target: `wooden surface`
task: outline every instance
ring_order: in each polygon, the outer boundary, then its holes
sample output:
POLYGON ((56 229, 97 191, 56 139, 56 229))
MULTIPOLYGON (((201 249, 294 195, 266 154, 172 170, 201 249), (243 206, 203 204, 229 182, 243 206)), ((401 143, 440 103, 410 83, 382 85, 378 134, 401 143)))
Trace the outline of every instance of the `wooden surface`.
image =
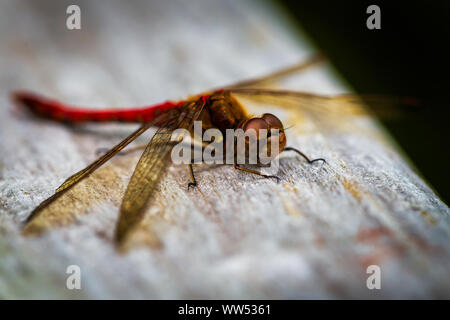
MULTIPOLYGON (((121 1, 78 2, 82 11, 82 31, 68 31, 65 27, 67 1, 1 1, 0 6, 0 246, 0 298, 392 298, 450 298, 450 211, 418 175, 375 121, 364 114, 352 114, 338 118, 322 113, 320 120, 298 109, 278 109, 272 105, 247 105, 254 113, 273 112, 289 126, 288 144, 299 148, 312 157, 325 157, 328 164, 310 166, 292 154, 281 159, 280 183, 236 172, 231 166, 196 167, 199 189, 187 191, 189 175, 186 167, 173 167, 147 210, 147 217, 135 239, 138 244, 161 241, 161 248, 138 246, 121 256, 115 249, 112 240, 120 201, 139 154, 116 157, 74 190, 64 201, 58 223, 65 221, 65 227, 51 228, 40 237, 24 237, 20 232, 21 225, 33 208, 50 195, 70 175, 94 160, 96 148, 113 146, 134 129, 134 125, 94 125, 72 128, 34 118, 22 111, 13 109, 8 97, 10 90, 28 89, 78 105, 98 107, 143 105, 184 96, 270 72, 307 58, 314 52, 302 35, 294 34, 288 20, 277 7, 257 5, 249 1, 186 1, 154 2, 137 1, 133 7, 121 1), (73 264, 80 265, 82 273, 82 290, 66 290, 66 267, 73 264), (382 274, 381 290, 368 290, 366 268, 373 264, 380 265, 382 274)), ((305 72, 284 85, 302 90, 325 94, 349 92, 327 64, 305 72)), ((148 142, 151 132, 138 141, 148 142)))

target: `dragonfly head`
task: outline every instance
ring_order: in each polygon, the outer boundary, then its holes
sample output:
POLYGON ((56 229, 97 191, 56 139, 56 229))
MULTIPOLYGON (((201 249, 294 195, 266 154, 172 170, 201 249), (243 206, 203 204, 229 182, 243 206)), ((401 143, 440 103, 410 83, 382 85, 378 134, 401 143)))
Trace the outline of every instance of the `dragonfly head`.
POLYGON ((286 136, 284 132, 284 128, 282 123, 279 118, 274 115, 269 113, 265 113, 260 117, 254 117, 247 120, 240 125, 241 129, 246 133, 250 130, 255 130, 258 141, 263 139, 267 140, 267 155, 274 158, 283 150, 286 145, 286 136), (276 138, 278 141, 278 149, 276 154, 271 154, 271 142, 272 144, 276 138))

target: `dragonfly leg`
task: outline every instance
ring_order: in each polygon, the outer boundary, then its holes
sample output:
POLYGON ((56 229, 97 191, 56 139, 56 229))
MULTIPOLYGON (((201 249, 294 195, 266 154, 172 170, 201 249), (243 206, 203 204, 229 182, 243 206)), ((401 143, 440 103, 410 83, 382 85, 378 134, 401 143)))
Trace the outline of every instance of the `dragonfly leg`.
POLYGON ((240 170, 245 172, 248 173, 253 174, 267 178, 273 178, 277 180, 278 183, 280 181, 280 179, 278 176, 270 175, 266 175, 258 171, 241 167, 237 164, 235 164, 234 167, 234 169, 240 170))
POLYGON ((196 187, 197 185, 197 181, 196 181, 193 169, 193 165, 191 164, 189 164, 190 175, 191 175, 192 180, 189 184, 188 182, 188 189, 189 191, 190 187, 196 187))
POLYGON ((282 152, 287 151, 293 151, 300 155, 301 156, 310 164, 311 164, 317 161, 324 161, 322 162, 326 163, 326 160, 322 158, 319 158, 311 160, 302 152, 299 150, 292 147, 285 147, 282 151, 282 152))

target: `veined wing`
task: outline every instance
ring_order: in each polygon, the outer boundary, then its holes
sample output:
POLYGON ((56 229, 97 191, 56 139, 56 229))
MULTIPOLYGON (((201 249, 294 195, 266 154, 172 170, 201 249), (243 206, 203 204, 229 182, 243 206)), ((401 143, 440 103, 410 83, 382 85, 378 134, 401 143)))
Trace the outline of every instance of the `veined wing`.
POLYGON ((71 176, 56 190, 55 194, 42 202, 39 206, 34 209, 27 219, 24 231, 27 232, 29 228, 30 222, 34 220, 38 216, 45 212, 45 211, 49 206, 51 204, 79 182, 86 178, 130 143, 152 126, 164 120, 169 115, 163 114, 155 119, 155 120, 144 124, 138 129, 91 164, 84 169, 71 176))
POLYGON ((120 215, 116 230, 116 240, 119 245, 123 241, 131 230, 140 222, 143 217, 145 207, 153 194, 165 170, 171 162, 170 156, 174 143, 171 143, 172 133, 175 129, 180 128, 189 130, 193 126, 193 122, 198 118, 204 106, 205 102, 201 99, 195 102, 188 102, 185 106, 181 107, 179 117, 158 130, 147 146, 138 163, 127 187, 120 210, 120 215))
POLYGON ((354 95, 350 94, 331 96, 327 96, 298 91, 271 89, 243 88, 230 89, 232 93, 261 102, 269 103, 290 109, 300 109, 315 115, 323 115, 329 117, 340 117, 365 113, 372 113, 379 117, 387 117, 398 116, 410 111, 420 111, 425 109, 417 99, 406 97, 401 97, 377 95, 354 95))
POLYGON ((221 88, 230 91, 234 93, 244 95, 252 99, 276 104, 283 107, 293 107, 298 109, 300 104, 302 109, 314 112, 316 114, 322 114, 338 116, 361 113, 366 113, 370 110, 373 114, 379 117, 388 117, 404 115, 412 111, 426 111, 423 107, 424 102, 412 97, 377 95, 368 95, 348 94, 333 96, 326 96, 297 91, 270 88, 270 85, 275 85, 284 79, 301 73, 307 69, 321 64, 326 61, 325 57, 321 54, 316 54, 304 62, 290 66, 262 77, 241 81, 231 85, 221 88))
POLYGON ((320 54, 316 54, 304 62, 299 63, 285 68, 280 70, 258 78, 240 81, 234 84, 223 87, 222 89, 228 90, 240 88, 249 88, 256 87, 261 88, 271 83, 277 82, 283 79, 296 74, 300 73, 309 68, 324 62, 326 58, 320 54))

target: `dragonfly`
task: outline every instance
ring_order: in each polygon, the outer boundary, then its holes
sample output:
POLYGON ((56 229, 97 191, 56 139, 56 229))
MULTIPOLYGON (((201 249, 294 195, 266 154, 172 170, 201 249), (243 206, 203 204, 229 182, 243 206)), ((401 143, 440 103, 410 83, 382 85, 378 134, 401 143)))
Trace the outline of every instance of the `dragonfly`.
MULTIPOLYGON (((138 225, 145 215, 145 208, 154 194, 160 181, 170 164, 170 156, 174 145, 172 134, 177 129, 185 129, 192 132, 194 120, 202 120, 202 129, 215 128, 224 133, 227 129, 241 129, 245 131, 251 129, 279 129, 279 149, 270 157, 275 157, 284 152, 294 152, 303 158, 307 163, 326 162, 323 158, 312 159, 296 148, 287 146, 286 129, 278 117, 270 113, 265 113, 259 116, 251 116, 234 95, 242 95, 259 99, 285 99, 298 102, 311 107, 347 101, 351 103, 355 99, 351 96, 330 97, 289 90, 266 89, 264 84, 298 72, 323 61, 323 57, 317 56, 304 63, 298 64, 260 78, 243 81, 235 84, 196 95, 180 101, 169 101, 141 108, 97 110, 75 107, 28 92, 20 91, 12 93, 12 98, 15 103, 27 108, 33 113, 41 117, 70 124, 92 122, 122 122, 141 123, 140 127, 85 168, 66 179, 62 185, 58 187, 55 193, 35 208, 25 221, 24 230, 54 202, 69 190, 89 176, 105 163, 123 150, 129 144, 153 126, 158 129, 146 145, 137 148, 144 149, 131 177, 122 200, 114 238, 118 247, 125 240, 134 227, 138 225)), ((250 169, 234 163, 233 167, 237 170, 267 178, 279 180, 276 175, 267 175, 258 170, 250 169)), ((188 189, 198 186, 193 166, 191 162, 188 166, 191 180, 188 184, 188 189)))

